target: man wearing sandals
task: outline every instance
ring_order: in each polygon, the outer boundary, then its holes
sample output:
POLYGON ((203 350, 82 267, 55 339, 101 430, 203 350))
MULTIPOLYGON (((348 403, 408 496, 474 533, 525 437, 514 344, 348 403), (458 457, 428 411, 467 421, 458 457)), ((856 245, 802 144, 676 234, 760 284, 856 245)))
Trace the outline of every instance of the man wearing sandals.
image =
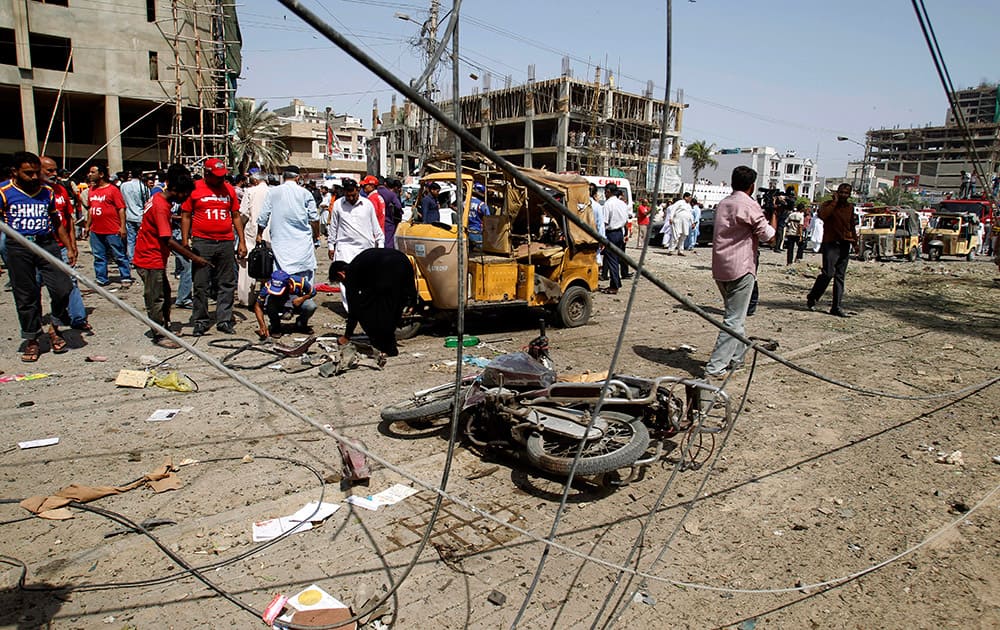
MULTIPOLYGON (((74 241, 68 237, 68 230, 73 228, 62 221, 55 207, 53 189, 42 182, 40 158, 36 155, 25 151, 13 155, 13 178, 0 184, 0 219, 16 232, 58 260, 61 256, 59 242, 66 243, 69 264, 74 265, 78 254, 74 241)), ((69 321, 68 306, 72 283, 69 276, 41 256, 12 238, 7 238, 7 261, 22 337, 26 342, 23 348, 21 360, 28 363, 37 361, 41 352, 38 340, 42 335, 42 310, 39 277, 48 290, 51 302, 53 319, 63 322, 69 321)), ((58 354, 66 351, 66 344, 53 324, 49 334, 52 352, 58 354)))
MULTIPOLYGON (((167 172, 164 190, 154 195, 146 202, 136 240, 133 263, 144 284, 144 298, 146 310, 150 319, 162 327, 168 327, 170 323, 171 293, 166 267, 171 251, 191 261, 197 267, 205 266, 209 261, 196 254, 173 238, 173 229, 171 223, 171 209, 173 204, 180 204, 187 200, 194 188, 194 182, 187 168, 179 164, 173 164, 167 172)), ((155 329, 150 334, 154 344, 169 349, 177 349, 179 345, 155 329)))

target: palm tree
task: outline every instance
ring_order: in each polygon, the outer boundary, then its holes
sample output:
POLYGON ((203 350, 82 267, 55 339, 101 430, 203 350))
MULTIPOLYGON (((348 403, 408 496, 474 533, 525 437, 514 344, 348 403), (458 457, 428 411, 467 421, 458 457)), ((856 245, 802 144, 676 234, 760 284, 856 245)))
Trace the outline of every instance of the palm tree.
POLYGON ((875 199, 875 203, 879 205, 896 206, 905 206, 918 207, 916 197, 914 193, 903 188, 897 187, 881 189, 875 199))
POLYGON ((279 121, 274 113, 265 109, 267 100, 256 104, 250 99, 241 99, 236 100, 235 131, 232 144, 233 158, 232 163, 239 166, 239 172, 245 172, 253 162, 266 171, 274 171, 288 160, 289 152, 283 142, 277 139, 279 121))
POLYGON ((709 145, 704 140, 699 140, 688 145, 685 152, 685 156, 691 160, 694 177, 694 184, 697 184, 699 173, 707 167, 714 167, 718 166, 718 162, 711 155, 715 147, 714 143, 709 145))

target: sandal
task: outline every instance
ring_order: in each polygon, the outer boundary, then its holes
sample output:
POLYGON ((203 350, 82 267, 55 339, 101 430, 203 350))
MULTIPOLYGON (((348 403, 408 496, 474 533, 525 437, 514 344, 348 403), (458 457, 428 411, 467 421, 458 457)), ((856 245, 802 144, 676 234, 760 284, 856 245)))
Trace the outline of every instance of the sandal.
POLYGON ((57 331, 49 331, 51 350, 53 354, 61 354, 67 352, 67 342, 61 337, 57 331))
POLYGON ((21 357, 22 362, 28 363, 38 361, 40 354, 40 346, 36 340, 29 340, 26 345, 21 357))

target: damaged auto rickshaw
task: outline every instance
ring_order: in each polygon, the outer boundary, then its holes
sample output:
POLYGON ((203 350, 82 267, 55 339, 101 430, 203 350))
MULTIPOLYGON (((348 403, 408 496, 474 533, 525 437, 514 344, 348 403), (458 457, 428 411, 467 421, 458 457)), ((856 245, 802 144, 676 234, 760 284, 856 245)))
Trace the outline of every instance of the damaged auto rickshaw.
POLYGON ((936 213, 933 218, 935 225, 924 234, 923 249, 929 260, 939 260, 943 255, 964 257, 971 262, 974 258, 979 245, 979 238, 977 232, 979 217, 974 213, 936 213))
MULTIPOLYGON (((419 303, 414 315, 405 320, 396 337, 406 338, 416 334, 423 321, 454 318, 461 298, 470 311, 506 307, 544 307, 551 311, 564 327, 576 327, 588 323, 592 308, 592 292, 598 288, 597 241, 567 219, 538 195, 515 181, 508 174, 463 172, 463 208, 454 212, 457 224, 404 222, 396 228, 395 247, 409 256, 414 267, 419 303), (466 295, 459 296, 456 269, 458 262, 458 228, 468 229, 471 197, 475 181, 485 185, 490 214, 482 219, 482 244, 471 245, 468 250, 466 295)), ((560 175, 533 169, 520 169, 522 173, 542 186, 589 226, 594 227, 587 180, 577 175, 560 175)), ((454 171, 428 174, 421 182, 456 182, 454 171)), ((413 207, 419 209, 422 196, 429 193, 425 185, 413 207)))
POLYGON ((920 244, 919 219, 912 209, 901 209, 890 207, 872 209, 866 215, 867 221, 859 229, 859 258, 864 261, 877 260, 904 256, 911 262, 918 260, 920 256, 920 244), (900 217, 904 211, 907 217, 900 217), (913 216, 909 217, 910 212, 913 216))

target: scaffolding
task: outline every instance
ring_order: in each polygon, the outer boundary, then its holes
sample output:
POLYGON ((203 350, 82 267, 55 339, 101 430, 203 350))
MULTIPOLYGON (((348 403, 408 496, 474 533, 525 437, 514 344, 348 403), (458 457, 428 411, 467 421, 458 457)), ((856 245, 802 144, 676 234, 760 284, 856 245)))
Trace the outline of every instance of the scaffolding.
POLYGON ((170 133, 165 135, 168 146, 168 161, 196 166, 213 157, 225 160, 230 152, 230 140, 235 124, 235 105, 236 81, 241 63, 240 48, 242 43, 235 10, 236 5, 225 0, 171 0, 171 13, 161 26, 172 47, 174 76, 173 115, 170 133))

